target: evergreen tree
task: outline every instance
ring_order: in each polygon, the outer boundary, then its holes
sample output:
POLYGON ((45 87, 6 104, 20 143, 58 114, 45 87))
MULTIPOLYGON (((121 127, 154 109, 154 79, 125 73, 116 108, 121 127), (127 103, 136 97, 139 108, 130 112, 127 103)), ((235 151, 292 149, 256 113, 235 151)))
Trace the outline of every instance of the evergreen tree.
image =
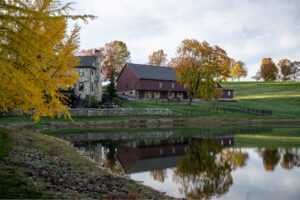
POLYGON ((108 101, 113 101, 111 100, 115 97, 117 97, 115 85, 115 80, 113 74, 110 75, 109 83, 106 88, 106 92, 105 93, 108 101))

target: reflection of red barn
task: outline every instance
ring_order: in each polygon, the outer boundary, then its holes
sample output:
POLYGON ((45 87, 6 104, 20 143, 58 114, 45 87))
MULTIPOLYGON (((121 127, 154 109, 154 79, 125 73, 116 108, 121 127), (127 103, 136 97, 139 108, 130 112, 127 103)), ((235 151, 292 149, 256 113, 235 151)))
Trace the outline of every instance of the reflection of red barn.
MULTIPOLYGON (((141 99, 152 99, 156 98, 161 99, 187 99, 187 91, 184 85, 180 85, 177 81, 178 78, 173 68, 147 65, 142 65, 129 63, 125 65, 116 81, 117 81, 117 93, 141 99)), ((220 84, 216 84, 218 88, 222 88, 223 93, 220 99, 233 99, 233 90, 223 88, 220 84)))
MULTIPOLYGON (((189 138, 182 138, 170 140, 140 141, 136 141, 128 143, 125 145, 118 146, 117 151, 117 156, 119 161, 123 167, 126 173, 135 173, 144 171, 157 170, 175 167, 177 166, 179 158, 187 152, 188 145, 190 142, 190 140, 204 140, 200 137, 191 139, 189 138)), ((228 137, 219 137, 212 139, 219 143, 223 146, 231 146, 234 144, 234 140, 233 136, 228 137)))

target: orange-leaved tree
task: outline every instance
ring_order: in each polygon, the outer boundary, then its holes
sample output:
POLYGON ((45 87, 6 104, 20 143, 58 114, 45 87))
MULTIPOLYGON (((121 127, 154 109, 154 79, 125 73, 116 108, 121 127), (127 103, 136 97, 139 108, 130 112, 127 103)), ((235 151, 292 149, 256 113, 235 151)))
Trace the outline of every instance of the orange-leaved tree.
POLYGON ((288 59, 281 59, 280 61, 279 59, 278 66, 279 67, 282 77, 282 81, 286 81, 290 80, 293 73, 293 64, 295 64, 288 59))
POLYGON ((210 100, 213 98, 219 98, 222 93, 222 90, 216 87, 216 82, 220 81, 225 80, 229 77, 230 73, 230 67, 231 59, 227 56, 226 51, 217 46, 211 46, 205 41, 201 43, 199 41, 187 39, 182 41, 181 45, 177 48, 177 57, 172 59, 175 62, 172 62, 175 68, 174 69, 178 77, 178 82, 186 86, 189 97, 189 105, 191 105, 192 99, 201 97, 206 100, 210 100))
POLYGON ((149 61, 148 64, 158 66, 165 66, 167 62, 167 53, 166 55, 162 49, 161 49, 157 51, 154 51, 152 54, 148 56, 149 61))
POLYGON ((22 0, 2 0, 0 3, 0 60, 0 113, 5 113, 11 110, 16 110, 22 113, 27 112, 33 113, 34 119, 37 120, 42 116, 61 116, 70 117, 68 111, 68 107, 61 102, 67 99, 60 93, 58 89, 66 89, 74 85, 77 80, 77 74, 74 69, 79 60, 74 55, 79 43, 79 27, 75 27, 68 37, 66 33, 68 19, 81 19, 86 22, 86 18, 93 18, 93 16, 86 15, 80 16, 69 15, 70 3, 63 5, 59 1, 51 0, 28 1, 22 0))
POLYGON ((104 47, 101 52, 102 58, 102 67, 103 73, 105 80, 108 80, 110 76, 112 73, 115 77, 118 76, 126 62, 130 62, 130 53, 125 43, 121 41, 112 41, 114 42, 107 43, 104 47))
POLYGON ((261 78, 265 81, 275 81, 277 79, 278 73, 278 69, 275 64, 272 60, 271 58, 263 58, 262 61, 260 68, 260 74, 261 78))

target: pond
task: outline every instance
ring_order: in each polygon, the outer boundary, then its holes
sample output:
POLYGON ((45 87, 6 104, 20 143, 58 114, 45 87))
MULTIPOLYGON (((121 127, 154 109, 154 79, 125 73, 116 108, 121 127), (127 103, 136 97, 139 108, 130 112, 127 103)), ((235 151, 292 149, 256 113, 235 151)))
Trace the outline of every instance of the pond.
POLYGON ((173 127, 171 131, 143 131, 142 137, 137 137, 138 133, 133 134, 128 132, 112 139, 108 133, 104 134, 99 133, 87 134, 65 134, 57 137, 69 140, 72 145, 80 149, 82 154, 90 157, 96 161, 102 166, 108 168, 113 172, 128 177, 174 197, 202 199, 300 199, 300 186, 298 182, 300 178, 300 138, 296 136, 300 134, 299 128, 288 128, 232 127, 211 130, 206 128, 182 129, 176 131, 173 127))

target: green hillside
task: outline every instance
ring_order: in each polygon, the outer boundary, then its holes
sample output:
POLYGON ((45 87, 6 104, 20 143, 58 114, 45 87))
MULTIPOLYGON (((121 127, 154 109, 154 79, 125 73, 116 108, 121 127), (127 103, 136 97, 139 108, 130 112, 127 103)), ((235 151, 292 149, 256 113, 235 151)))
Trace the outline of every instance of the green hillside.
POLYGON ((222 83, 223 88, 234 89, 234 98, 237 102, 226 103, 226 104, 244 106, 261 109, 272 110, 273 114, 276 118, 300 118, 300 82, 289 82, 285 83, 279 82, 226 82, 222 83))

